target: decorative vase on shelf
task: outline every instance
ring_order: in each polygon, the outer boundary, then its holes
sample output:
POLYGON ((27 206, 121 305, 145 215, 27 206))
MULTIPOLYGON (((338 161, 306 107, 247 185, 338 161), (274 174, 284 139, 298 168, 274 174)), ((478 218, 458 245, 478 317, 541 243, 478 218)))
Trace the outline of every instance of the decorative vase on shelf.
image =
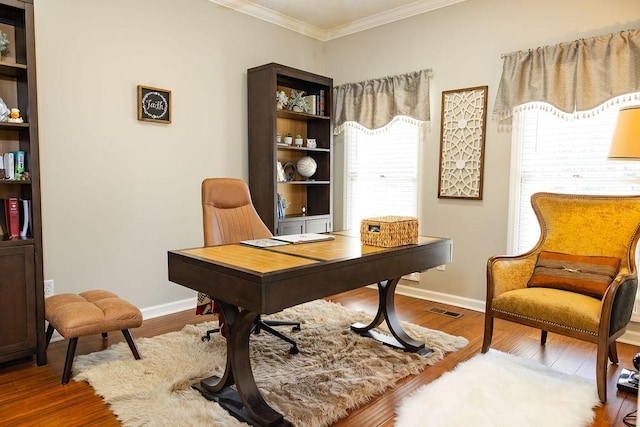
POLYGON ((295 141, 295 145, 299 147, 301 147, 303 144, 303 139, 301 135, 296 135, 295 141))
POLYGON ((309 178, 314 175, 317 169, 317 163, 311 156, 306 156, 299 159, 297 163, 297 170, 298 174, 308 179, 309 178))
POLYGON ((290 145, 292 144, 293 140, 292 136, 289 134, 287 134, 284 138, 284 142, 285 144, 290 145))

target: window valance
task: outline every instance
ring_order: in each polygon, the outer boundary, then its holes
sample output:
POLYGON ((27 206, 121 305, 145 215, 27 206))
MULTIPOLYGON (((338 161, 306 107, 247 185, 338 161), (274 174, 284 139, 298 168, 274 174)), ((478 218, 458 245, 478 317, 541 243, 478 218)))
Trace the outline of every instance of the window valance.
POLYGON ((401 117, 421 124, 430 121, 429 90, 429 79, 431 75, 430 68, 405 74, 340 85, 334 88, 335 122, 334 132, 336 135, 342 132, 346 122, 356 122, 359 126, 369 130, 379 129, 392 122, 394 118, 401 117))
POLYGON ((504 55, 503 71, 494 107, 494 117, 500 119, 509 118, 516 107, 529 102, 545 102, 566 113, 591 110, 617 96, 640 91, 640 30, 628 30, 616 33, 523 51, 514 52, 504 55))

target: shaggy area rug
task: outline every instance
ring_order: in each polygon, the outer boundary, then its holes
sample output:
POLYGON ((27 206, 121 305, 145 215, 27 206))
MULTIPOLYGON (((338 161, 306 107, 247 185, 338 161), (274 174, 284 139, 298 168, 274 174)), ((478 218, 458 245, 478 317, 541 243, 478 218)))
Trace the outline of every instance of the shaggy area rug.
MULTIPOLYGON (((446 353, 462 348, 469 342, 465 339, 403 322, 403 328, 411 336, 426 343, 435 352, 426 358, 387 347, 374 340, 362 337, 349 330, 352 322, 369 323, 373 315, 348 309, 321 299, 291 308, 266 318, 300 320, 302 331, 289 334, 297 340, 300 354, 289 355, 289 345, 267 333, 252 335, 250 343, 252 366, 256 382, 265 400, 295 425, 307 427, 326 426, 347 415, 347 410, 357 407, 392 386, 403 377, 414 374, 442 359, 446 353)), ((89 382, 125 426, 237 426, 242 425, 218 405, 203 398, 191 385, 209 376, 223 374, 226 354, 226 340, 216 333, 210 342, 201 342, 201 336, 218 322, 206 322, 198 325, 188 325, 183 330, 136 341, 143 359, 134 360, 126 343, 117 344, 103 351, 77 357, 73 365, 75 380, 89 382)))
POLYGON ((600 404, 594 382, 581 377, 560 372, 537 362, 494 350, 480 354, 462 363, 433 382, 422 387, 401 402, 397 410, 396 427, 436 426, 459 427, 578 427, 591 425, 594 415, 593 408, 600 404))

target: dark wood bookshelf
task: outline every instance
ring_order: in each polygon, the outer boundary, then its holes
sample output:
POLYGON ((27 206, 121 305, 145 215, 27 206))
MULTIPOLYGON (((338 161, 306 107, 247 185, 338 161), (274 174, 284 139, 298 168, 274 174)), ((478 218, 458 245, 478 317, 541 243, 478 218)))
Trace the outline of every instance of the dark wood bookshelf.
MULTIPOLYGON (((44 292, 41 215, 38 126, 35 58, 34 15, 33 2, 28 0, 0 0, 0 30, 7 35, 9 42, 8 50, 0 56, 0 97, 9 109, 18 107, 23 123, 0 122, 0 155, 8 152, 25 151, 25 172, 29 173, 29 179, 0 179, 0 199, 16 198, 31 200, 30 213, 31 232, 25 237, 0 236, 0 287, 3 296, 0 300, 0 363, 36 356, 37 365, 46 364, 44 320, 44 292)), ((2 227, 5 233, 7 228, 3 222, 2 227)), ((4 212, 4 202, 0 208, 4 212)))
POLYGON ((247 73, 248 89, 249 176, 249 185, 256 210, 269 229, 276 235, 332 231, 333 201, 332 197, 333 173, 332 133, 333 129, 332 106, 332 96, 333 82, 331 78, 275 63, 271 63, 249 69, 247 73), (275 95, 282 89, 289 97, 292 89, 324 97, 324 113, 318 109, 321 114, 313 114, 278 108, 275 95), (277 181, 277 163, 295 165, 304 156, 311 156, 318 165, 315 174, 307 179, 296 172, 294 180, 283 182, 277 181), (301 134, 306 143, 302 146, 280 144, 276 142, 277 134, 284 135, 288 133, 292 135, 301 134), (278 217, 278 193, 289 203, 284 219, 278 217), (316 147, 312 148, 305 146, 308 138, 316 139, 316 147))

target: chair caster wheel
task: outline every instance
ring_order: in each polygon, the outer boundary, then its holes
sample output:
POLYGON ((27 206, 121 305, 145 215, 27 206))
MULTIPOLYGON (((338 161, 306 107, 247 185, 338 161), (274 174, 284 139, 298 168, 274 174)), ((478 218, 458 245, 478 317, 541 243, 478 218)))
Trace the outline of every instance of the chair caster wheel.
POLYGON ((297 346, 292 346, 290 349, 290 354, 294 355, 299 353, 299 348, 298 350, 297 346))
POLYGON ((204 342, 208 342, 210 341, 210 337, 206 336, 202 336, 204 337, 201 337, 201 341, 204 342))
POLYGON ((299 326, 294 326, 292 329, 293 332, 299 332, 301 329, 301 327, 299 326))

